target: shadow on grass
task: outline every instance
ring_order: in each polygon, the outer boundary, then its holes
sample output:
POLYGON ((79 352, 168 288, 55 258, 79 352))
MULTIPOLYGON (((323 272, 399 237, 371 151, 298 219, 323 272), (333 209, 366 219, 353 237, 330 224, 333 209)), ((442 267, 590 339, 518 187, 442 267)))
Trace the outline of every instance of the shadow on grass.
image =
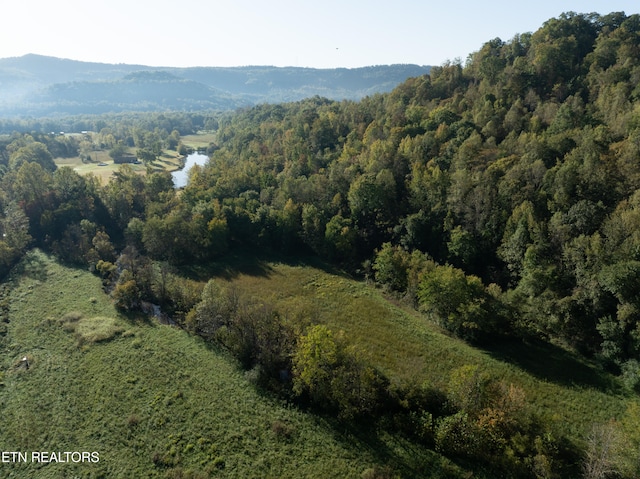
POLYGON ((46 262, 39 253, 38 251, 31 251, 26 254, 23 257, 16 265, 13 270, 14 275, 27 277, 41 281, 45 281, 47 278, 47 266, 46 262))
POLYGON ((272 265, 278 263, 290 266, 309 266, 337 276, 350 277, 347 273, 341 271, 313 256, 290 256, 274 253, 264 253, 259 255, 249 250, 240 250, 228 254, 219 260, 214 262, 192 265, 181 269, 181 274, 195 280, 205 281, 211 278, 220 278, 231 280, 243 275, 267 278, 274 274, 274 269, 272 265))
POLYGON ((517 339, 504 339, 489 345, 483 344, 482 349, 496 359, 513 364, 540 379, 546 380, 567 387, 585 387, 592 388, 609 393, 623 393, 623 387, 615 378, 594 364, 591 364, 576 354, 555 345, 536 339, 521 340, 517 339))
POLYGON ((241 275, 247 275, 267 278, 272 274, 273 270, 266 260, 261 260, 254 257, 247 257, 239 254, 227 255, 223 260, 204 264, 197 264, 191 265, 186 268, 181 269, 181 274, 191 279, 205 281, 211 278, 222 278, 227 280, 231 280, 241 275))
POLYGON ((118 315, 129 323, 137 325, 143 325, 147 327, 153 327, 164 326, 164 324, 160 323, 156 317, 151 314, 146 313, 138 310, 130 311, 117 310, 118 315))
POLYGON ((379 466, 382 466, 382 472, 386 467, 391 470, 374 477, 397 477, 428 478, 445 477, 453 479, 469 477, 462 468, 455 467, 454 462, 448 460, 425 445, 419 444, 404 437, 400 434, 385 431, 381 428, 375 427, 374 423, 357 425, 353 424, 348 425, 331 418, 323 417, 318 421, 325 421, 327 426, 334 431, 334 437, 342 443, 359 451, 366 450, 379 466))

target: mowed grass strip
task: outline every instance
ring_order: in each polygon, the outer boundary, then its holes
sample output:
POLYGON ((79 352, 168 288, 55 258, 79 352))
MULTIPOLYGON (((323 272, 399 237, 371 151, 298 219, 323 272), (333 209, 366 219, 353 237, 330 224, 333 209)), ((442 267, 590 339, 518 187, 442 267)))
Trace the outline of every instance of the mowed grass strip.
MULTIPOLYGON (((63 158, 57 158, 53 160, 58 167, 66 166, 71 168, 79 174, 84 176, 90 174, 96 176, 102 184, 106 184, 111 178, 113 174, 118 171, 120 165, 115 163, 107 150, 95 150, 90 153, 91 161, 84 160, 79 157, 63 158)), ((150 165, 153 170, 158 171, 163 169, 171 172, 182 168, 181 157, 176 151, 170 150, 164 150, 161 156, 150 165)), ((211 143, 215 141, 215 132, 199 132, 198 134, 186 135, 180 139, 186 146, 195 149, 206 149, 211 143)), ((143 164, 128 164, 134 171, 140 174, 146 174, 147 170, 147 166, 143 164)), ((135 156, 136 148, 128 148, 128 154, 135 156)))
MULTIPOLYGON (((97 463, 3 464, 4 471, 23 478, 94 477, 165 477, 171 471, 198 474, 202 477, 256 478, 319 477, 360 478, 363 471, 381 461, 375 450, 353 438, 342 437, 320 419, 301 412, 267 396, 260 395, 229 357, 177 328, 157 325, 143 318, 133 319, 120 317, 102 291, 99 279, 84 271, 63 267, 41 252, 32 252, 12 276, 10 323, 4 341, 4 354, 0 364, 4 377, 0 392, 0 412, 3 418, 0 440, 2 451, 97 451, 101 460, 97 463), (92 325, 87 334, 95 334, 94 322, 108 325, 112 334, 102 341, 77 341, 75 335, 85 320, 92 325), (29 357, 28 370, 20 358, 29 357)), ((427 453, 424 457, 437 464, 438 459, 427 453)))
MULTIPOLYGON (((66 166, 71 168, 79 174, 84 176, 90 174, 97 177, 103 185, 107 183, 115 172, 117 172, 121 165, 115 163, 106 150, 100 150, 91 152, 92 161, 83 161, 80 157, 64 158, 56 158, 54 161, 58 167, 66 166)), ((149 165, 155 171, 166 170, 171 172, 180 169, 182 165, 180 156, 175 151, 165 150, 160 157, 149 165)), ((148 165, 131 163, 127 165, 135 172, 142 175, 146 174, 148 165)), ((134 155, 136 150, 131 147, 129 154, 134 155)))
POLYGON ((192 148, 197 149, 203 149, 207 148, 210 144, 215 142, 216 138, 216 133, 211 131, 200 131, 198 133, 181 137, 181 142, 185 145, 192 148))

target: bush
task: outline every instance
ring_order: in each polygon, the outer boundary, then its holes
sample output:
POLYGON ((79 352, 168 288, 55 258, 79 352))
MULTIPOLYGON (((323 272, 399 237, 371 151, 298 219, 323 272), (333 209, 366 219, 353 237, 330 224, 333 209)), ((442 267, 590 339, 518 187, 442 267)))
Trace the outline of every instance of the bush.
POLYGON ((236 290, 220 287, 215 280, 210 280, 202 290, 201 299, 187 314, 186 325, 192 331, 208 340, 216 342, 230 351, 242 364, 245 369, 254 369, 257 383, 270 386, 272 390, 281 390, 281 383, 288 381, 291 369, 291 359, 295 342, 295 337, 291 324, 269 305, 259 304, 251 304, 239 296, 236 290))
POLYGON ((316 325, 305 335, 299 338, 297 349, 293 357, 294 391, 298 396, 306 396, 319 408, 330 411, 337 411, 339 418, 348 421, 366 417, 377 417, 386 400, 386 392, 388 388, 388 380, 378 371, 365 363, 324 325, 316 325))
POLYGON ((425 274, 418 287, 418 297, 420 308, 424 311, 433 313, 441 326, 464 339, 471 340, 478 339, 482 336, 498 330, 497 325, 498 318, 492 310, 491 303, 494 299, 487 292, 479 277, 466 275, 462 270, 447 265, 445 266, 437 266, 425 274))
POLYGON ((491 393, 492 386, 491 381, 487 374, 480 371, 477 365, 466 365, 454 370, 451 374, 449 382, 448 393, 449 399, 458 410, 464 411, 475 416, 482 410, 490 404, 493 398, 491 393))
POLYGON ((295 427, 286 422, 281 420, 277 420, 272 423, 271 428, 276 437, 281 440, 288 441, 290 440, 295 432, 295 427))
POLYGON ((417 250, 410 253, 398 246, 392 246, 391 243, 384 243, 381 248, 376 254, 372 267, 375 272, 375 280, 379 283, 390 289, 401 293, 405 293, 407 298, 415 305, 417 291, 420 278, 426 273, 435 267, 435 263, 425 254, 417 250))
POLYGON ((177 321, 181 323, 187 315, 202 299, 203 286, 200 282, 189 279, 179 277, 172 274, 167 274, 165 281, 163 294, 167 302, 163 305, 163 309, 172 315, 177 321))
POLYGON ((115 305, 119 309, 129 311, 136 309, 139 305, 141 297, 140 291, 136 281, 131 279, 122 282, 118 282, 111 294, 115 305))
POLYGON ((409 254, 398 247, 394 247, 389 243, 384 243, 381 249, 377 252, 373 266, 376 281, 387 286, 392 290, 400 292, 406 291, 408 284, 408 272, 409 254))
POLYGON ((403 433, 416 439, 430 447, 434 446, 434 428, 436 419, 446 414, 450 409, 445 392, 429 386, 412 384, 400 385, 395 384, 389 390, 390 405, 392 412, 393 427, 403 433))
POLYGON ((221 288, 215 280, 209 280, 204 287, 201 295, 201 299, 191 311, 188 316, 189 320, 187 324, 190 330, 207 339, 214 339, 217 331, 223 326, 227 325, 232 317, 237 312, 239 299, 233 290, 228 290, 221 288))
POLYGON ((477 456, 482 447, 482 443, 478 429, 470 419, 468 413, 461 411, 453 415, 444 417, 437 422, 435 436, 436 450, 449 456, 454 456, 470 458, 477 456))
POLYGON ((621 367, 623 383, 630 389, 636 392, 640 392, 640 362, 634 359, 624 362, 621 367))

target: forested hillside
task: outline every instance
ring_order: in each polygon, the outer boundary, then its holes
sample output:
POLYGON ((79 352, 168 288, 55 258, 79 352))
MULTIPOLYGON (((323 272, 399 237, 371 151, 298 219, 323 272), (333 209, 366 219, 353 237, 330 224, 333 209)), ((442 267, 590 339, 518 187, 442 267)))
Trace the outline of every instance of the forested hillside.
MULTIPOLYGON (((414 295, 419 307, 442 309, 444 325, 470 337, 500 331, 541 334, 622 367, 630 381, 635 381, 640 332, 637 328, 638 263, 637 250, 640 128, 640 17, 615 14, 604 16, 568 14, 550 21, 534 34, 523 34, 507 42, 492 40, 470 57, 466 65, 450 64, 433 69, 431 75, 411 79, 389 94, 370 97, 358 103, 337 103, 317 98, 286 105, 263 105, 221 121, 218 149, 207 168, 197 171, 169 215, 158 219, 159 232, 180 218, 194 220, 207 204, 206 221, 225 222, 226 245, 266 246, 294 253, 306 249, 357 270, 368 260, 377 279, 403 294, 414 295), (468 288, 489 289, 508 312, 503 320, 485 310, 490 302, 435 305, 421 299, 438 275, 460 279, 468 288), (421 269, 432 260, 437 265, 429 275, 421 269)), ((164 259, 198 257, 204 249, 194 241, 187 250, 162 248, 164 259)), ((205 249, 211 255, 224 253, 214 247, 205 249)))
MULTIPOLYGON (((432 68, 429 75, 411 78, 387 94, 375 94, 360 101, 334 101, 317 96, 293 103, 266 104, 218 116, 208 124, 217 130, 209 164, 193 169, 188 186, 176 193, 168 173, 157 172, 139 176, 125 166, 105 185, 66 168, 55 169, 45 136, 14 135, 3 142, 1 262, 5 273, 31 244, 53 252, 65 261, 84 265, 99 275, 120 310, 137 311, 146 300, 159 304, 182 326, 232 352, 244 367, 256 371, 264 387, 308 408, 337 415, 346 424, 375 420, 453 459, 484 465, 496 477, 608 477, 596 471, 612 471, 626 478, 640 474, 639 436, 627 419, 601 425, 591 440, 554 438, 544 418, 521 418, 521 392, 485 377, 471 367, 457 371, 447 392, 406 387, 354 354, 338 334, 308 318, 305 330, 267 307, 251 305, 206 276, 206 265, 222 263, 229 256, 269 252, 293 259, 313 256, 356 277, 376 282, 389 295, 456 337, 483 348, 516 340, 522 349, 546 342, 576 353, 619 378, 630 397, 640 392, 640 15, 568 13, 545 23, 537 32, 488 41, 463 64, 455 62, 432 68)), ((103 125, 116 143, 144 144, 134 122, 103 125)), ((164 142, 183 115, 151 117, 145 127, 164 142)))

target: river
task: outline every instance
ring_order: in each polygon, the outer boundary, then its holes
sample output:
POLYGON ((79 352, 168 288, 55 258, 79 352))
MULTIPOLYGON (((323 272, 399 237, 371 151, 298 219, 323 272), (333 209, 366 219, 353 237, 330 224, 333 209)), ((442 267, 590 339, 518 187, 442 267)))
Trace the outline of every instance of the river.
POLYGON ((186 157, 185 165, 182 169, 172 172, 173 182, 175 188, 181 188, 186 186, 188 182, 188 173, 192 166, 196 165, 203 165, 210 159, 207 155, 199 153, 192 153, 186 157))

